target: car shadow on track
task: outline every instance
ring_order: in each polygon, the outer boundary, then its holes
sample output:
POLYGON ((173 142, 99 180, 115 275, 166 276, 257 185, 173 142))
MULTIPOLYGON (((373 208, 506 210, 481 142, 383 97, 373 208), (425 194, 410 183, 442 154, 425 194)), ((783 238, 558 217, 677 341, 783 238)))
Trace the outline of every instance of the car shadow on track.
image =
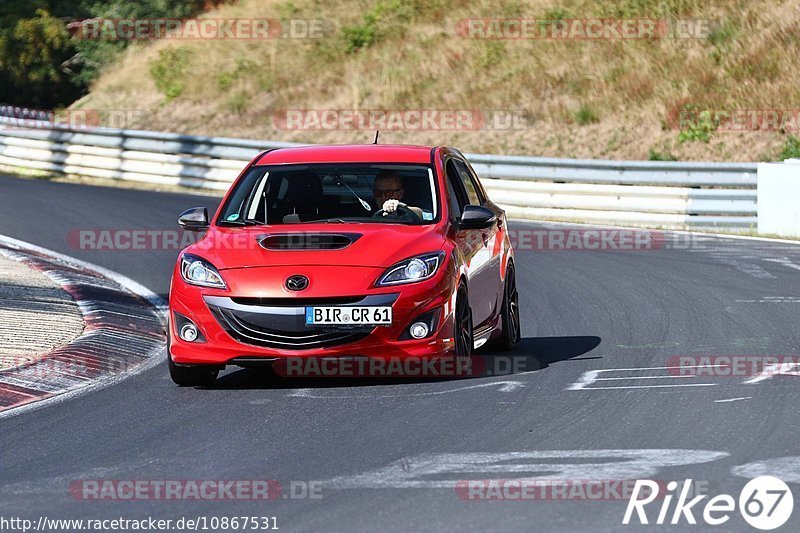
POLYGON ((368 387, 418 383, 453 382, 489 377, 512 375, 524 372, 538 371, 558 362, 577 358, 589 352, 599 345, 601 341, 600 337, 592 336, 522 338, 513 351, 499 352, 488 347, 480 349, 473 355, 470 369, 466 374, 438 376, 393 377, 378 375, 367 377, 339 377, 327 375, 316 377, 289 377, 272 369, 268 366, 238 369, 224 374, 209 388, 218 390, 239 389, 302 389, 368 387))
MULTIPOLYGON (((492 357, 514 357, 523 358, 527 371, 543 369, 554 363, 577 358, 591 351, 601 343, 601 338, 596 336, 568 336, 564 337, 534 337, 522 338, 514 350, 507 352, 499 352, 488 350, 492 357)), ((581 358, 582 360, 589 359, 599 359, 599 356, 581 358)))

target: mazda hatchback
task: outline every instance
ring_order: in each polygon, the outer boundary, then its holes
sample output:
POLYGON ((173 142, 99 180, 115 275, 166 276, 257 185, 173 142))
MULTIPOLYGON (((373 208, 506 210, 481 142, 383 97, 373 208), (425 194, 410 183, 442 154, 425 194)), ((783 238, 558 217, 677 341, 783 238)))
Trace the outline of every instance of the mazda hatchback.
POLYGON ((226 365, 249 366, 294 358, 413 358, 469 357, 473 350, 490 341, 500 349, 511 349, 521 336, 514 258, 504 211, 491 202, 472 167, 458 150, 451 148, 396 145, 352 145, 271 149, 256 156, 237 178, 211 220, 205 208, 190 209, 181 214, 178 222, 183 229, 205 233, 181 253, 174 268, 169 299, 169 370, 174 383, 187 386, 210 385, 226 365))

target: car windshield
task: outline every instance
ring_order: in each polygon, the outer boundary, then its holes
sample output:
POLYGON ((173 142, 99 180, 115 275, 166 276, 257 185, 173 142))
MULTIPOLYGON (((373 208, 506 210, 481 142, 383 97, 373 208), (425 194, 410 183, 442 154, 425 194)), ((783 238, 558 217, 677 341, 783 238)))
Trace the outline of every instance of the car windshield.
POLYGON ((315 222, 342 222, 424 224, 433 223, 438 216, 436 186, 431 168, 423 165, 379 164, 326 164, 318 165, 254 166, 236 186, 228 199, 217 224, 233 226, 269 224, 273 225, 315 222), (396 200, 405 205, 392 210, 391 202, 386 206, 388 200, 396 200))

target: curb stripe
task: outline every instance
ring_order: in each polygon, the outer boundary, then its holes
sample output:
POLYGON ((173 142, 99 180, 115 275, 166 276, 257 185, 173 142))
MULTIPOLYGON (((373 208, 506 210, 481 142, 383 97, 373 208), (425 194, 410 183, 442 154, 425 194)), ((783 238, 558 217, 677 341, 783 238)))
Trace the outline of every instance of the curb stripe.
POLYGON ((166 304, 158 295, 134 281, 110 270, 18 240, 0 235, 0 253, 41 272, 57 283, 72 296, 79 308, 85 323, 84 332, 70 343, 14 368, 0 371, 0 419, 30 411, 111 385, 154 366, 163 360, 166 346, 166 317, 164 311, 166 304))

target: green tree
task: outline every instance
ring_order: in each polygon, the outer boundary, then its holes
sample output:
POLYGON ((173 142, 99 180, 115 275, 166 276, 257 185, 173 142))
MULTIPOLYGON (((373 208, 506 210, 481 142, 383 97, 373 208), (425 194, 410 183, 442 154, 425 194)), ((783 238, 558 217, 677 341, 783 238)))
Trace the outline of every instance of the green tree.
POLYGON ((65 65, 74 56, 75 51, 64 22, 43 8, 38 8, 32 18, 19 18, 12 27, 0 34, 0 101, 13 104, 49 108, 72 101, 80 95, 83 89, 81 85, 73 83, 70 72, 65 65))
POLYGON ((68 26, 89 18, 130 19, 155 18, 186 18, 195 16, 207 6, 222 3, 222 0, 135 0, 1 0, 3 4, 0 13, 0 103, 32 107, 51 108, 68 105, 87 91, 90 84, 104 67, 113 61, 132 42, 122 41, 80 39, 77 34, 71 35, 68 26))

